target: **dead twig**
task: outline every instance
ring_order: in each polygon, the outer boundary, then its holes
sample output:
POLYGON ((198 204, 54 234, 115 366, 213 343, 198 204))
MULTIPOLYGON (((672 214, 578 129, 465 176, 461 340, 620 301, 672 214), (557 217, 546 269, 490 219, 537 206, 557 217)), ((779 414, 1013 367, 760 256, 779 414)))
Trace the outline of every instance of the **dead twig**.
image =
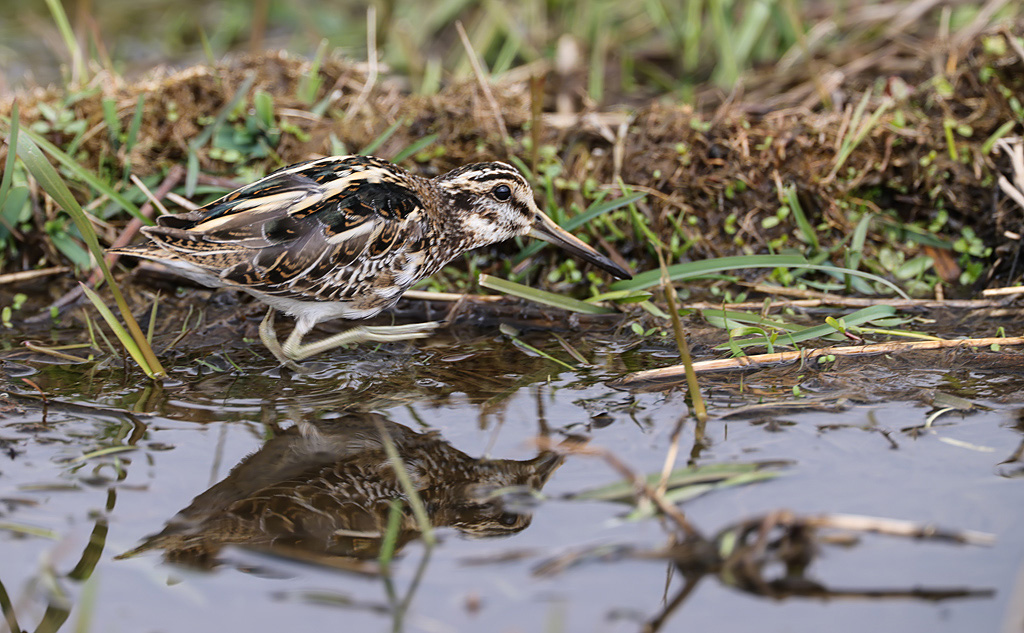
POLYGON ((73 270, 69 267, 58 266, 41 269, 0 274, 0 285, 4 285, 31 280, 41 277, 65 273, 73 270))
POLYGON ((368 72, 360 92, 347 110, 343 120, 347 122, 360 111, 367 100, 372 89, 376 82, 379 70, 376 40, 376 8, 371 4, 367 9, 367 50, 368 72))
POLYGON ((456 21, 456 27, 477 81, 491 110, 506 147, 511 146, 511 139, 503 116, 485 75, 482 65, 468 37, 461 21, 456 21))
POLYGON ((75 364, 81 364, 89 362, 90 360, 61 352, 54 348, 46 347, 35 343, 31 341, 24 341, 23 345, 30 350, 55 357, 75 364))
POLYGON ((410 290, 403 293, 402 298, 409 299, 427 301, 456 302, 465 299, 473 301, 488 302, 496 302, 501 301, 505 298, 500 295, 476 295, 470 294, 424 291, 410 290))
MULTIPOLYGON (((859 346, 849 346, 829 347, 777 353, 763 354, 726 359, 717 359, 693 363, 693 370, 697 372, 747 368, 779 363, 810 360, 824 356, 856 356, 889 353, 912 350, 922 350, 961 347, 988 347, 993 345, 1012 346, 1024 345, 1024 337, 1000 337, 995 338, 949 339, 903 342, 890 342, 859 346)), ((672 381, 686 374, 683 364, 668 367, 632 373, 622 377, 612 383, 614 387, 630 387, 641 383, 655 381, 672 381)))
POLYGON ((982 291, 982 296, 990 297, 1015 295, 1020 294, 1024 294, 1024 286, 1014 286, 1010 287, 1005 287, 986 289, 982 291))
POLYGON ((904 520, 859 515, 837 514, 802 516, 802 522, 809 527, 824 528, 881 534, 919 539, 951 541, 955 543, 982 546, 992 546, 995 542, 994 534, 968 530, 951 530, 939 528, 934 525, 904 520))
POLYGON ((1014 179, 1013 183, 1003 175, 999 174, 998 183, 1005 194, 1015 201, 1024 210, 1024 139, 1018 137, 1013 139, 1001 138, 996 143, 996 147, 1010 158, 1014 179))
MULTIPOLYGON (((887 305, 898 309, 917 308, 945 308, 968 309, 990 308, 1002 306, 1001 302, 990 300, 950 300, 849 297, 805 289, 791 288, 756 283, 750 284, 741 282, 739 283, 757 292, 773 295, 793 296, 818 301, 818 304, 802 304, 796 301, 785 303, 789 305, 811 307, 818 305, 826 305, 852 307, 868 307, 878 305, 887 305)), ((743 304, 729 304, 727 308, 763 308, 763 302, 748 302, 743 304)), ((720 303, 711 304, 700 303, 683 306, 685 308, 705 309, 722 307, 720 303)))

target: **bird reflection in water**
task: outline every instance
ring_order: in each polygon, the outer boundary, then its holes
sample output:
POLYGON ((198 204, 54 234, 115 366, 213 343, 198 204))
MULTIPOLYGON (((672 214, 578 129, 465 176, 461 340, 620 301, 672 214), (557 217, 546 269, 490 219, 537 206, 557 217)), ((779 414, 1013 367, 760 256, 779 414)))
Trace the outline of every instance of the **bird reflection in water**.
POLYGON ((491 537, 518 533, 530 524, 532 517, 527 507, 518 508, 501 493, 510 490, 539 491, 565 458, 554 452, 542 451, 534 458, 526 461, 476 459, 454 448, 436 432, 419 433, 375 413, 351 414, 314 423, 301 421, 267 442, 260 450, 241 461, 226 478, 198 496, 159 533, 122 557, 160 548, 170 562, 205 568, 216 566, 223 546, 240 545, 332 564, 344 558, 353 561, 375 559, 380 553, 393 500, 401 502, 400 526, 395 547, 399 549, 420 535, 420 530, 384 447, 382 431, 391 437, 434 527, 450 527, 469 537, 491 537))

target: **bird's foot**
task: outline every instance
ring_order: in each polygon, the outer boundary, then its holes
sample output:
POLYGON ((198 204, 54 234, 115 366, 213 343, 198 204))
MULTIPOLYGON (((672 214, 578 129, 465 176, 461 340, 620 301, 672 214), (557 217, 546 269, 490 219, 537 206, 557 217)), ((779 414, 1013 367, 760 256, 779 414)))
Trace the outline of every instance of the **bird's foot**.
POLYGON ((261 341, 280 363, 293 370, 301 371, 296 362, 345 345, 367 342, 391 342, 416 339, 425 337, 441 326, 443 322, 428 322, 395 326, 358 326, 308 344, 300 343, 307 330, 296 327, 283 344, 280 343, 274 328, 275 311, 272 307, 268 311, 259 328, 261 341))
POLYGON ((346 345, 367 342, 392 342, 417 339, 428 336, 436 329, 441 326, 443 322, 427 322, 395 326, 358 326, 309 344, 300 344, 302 336, 297 330, 292 333, 281 348, 282 353, 288 360, 295 361, 302 360, 311 356, 346 345))
POLYGON ((261 341, 281 364, 288 367, 294 371, 301 371, 300 367, 291 359, 287 356, 278 338, 274 328, 275 316, 275 308, 269 308, 267 313, 260 325, 259 330, 261 341))

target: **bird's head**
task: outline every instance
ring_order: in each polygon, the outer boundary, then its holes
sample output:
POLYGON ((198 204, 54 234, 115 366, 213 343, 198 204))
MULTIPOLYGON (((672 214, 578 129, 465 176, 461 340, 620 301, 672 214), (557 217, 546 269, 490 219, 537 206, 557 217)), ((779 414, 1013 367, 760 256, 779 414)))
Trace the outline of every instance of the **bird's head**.
POLYGON ((538 208, 530 185, 520 172, 510 165, 499 162, 488 162, 467 165, 438 177, 435 181, 445 197, 448 208, 460 210, 464 231, 469 238, 471 248, 497 243, 517 236, 528 235, 554 244, 570 253, 607 271, 621 279, 631 278, 628 271, 560 227, 538 208))

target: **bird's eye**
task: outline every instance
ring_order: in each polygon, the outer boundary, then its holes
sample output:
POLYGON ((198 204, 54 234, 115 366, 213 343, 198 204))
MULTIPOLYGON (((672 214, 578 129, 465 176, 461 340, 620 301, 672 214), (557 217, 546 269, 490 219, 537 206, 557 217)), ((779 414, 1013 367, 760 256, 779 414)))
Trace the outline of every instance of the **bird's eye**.
POLYGON ((498 522, 507 527, 512 527, 518 524, 521 518, 519 514, 506 512, 501 514, 498 518, 498 522))
POLYGON ((503 184, 494 188, 492 195, 499 201, 506 201, 510 199, 512 194, 511 188, 507 185, 503 184))

